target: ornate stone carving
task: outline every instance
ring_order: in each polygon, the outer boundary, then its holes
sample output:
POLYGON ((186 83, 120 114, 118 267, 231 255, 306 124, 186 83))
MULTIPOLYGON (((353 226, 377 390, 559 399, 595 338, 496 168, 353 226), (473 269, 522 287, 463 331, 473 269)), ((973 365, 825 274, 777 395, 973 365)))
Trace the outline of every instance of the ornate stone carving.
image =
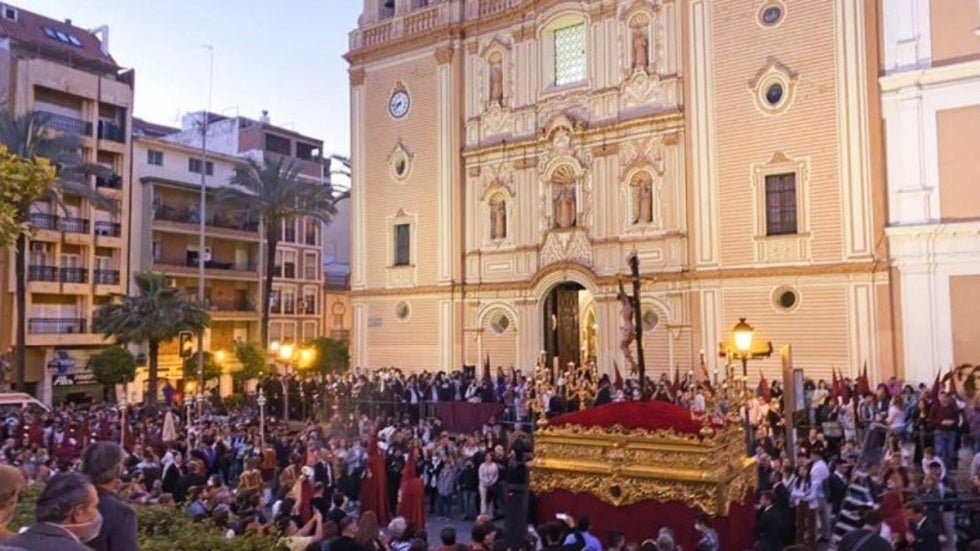
POLYGON ((558 262, 573 262, 592 267, 592 250, 591 243, 583 230, 576 229, 550 231, 547 235, 541 251, 540 262, 542 267, 558 262))
POLYGON ((483 179, 483 188, 480 195, 481 199, 486 199, 491 192, 498 188, 504 188, 511 197, 515 196, 516 192, 513 179, 513 172, 509 164, 504 163, 493 165, 485 165, 485 171, 482 171, 483 179))
POLYGON ((636 20, 631 26, 631 66, 634 71, 642 71, 646 72, 649 64, 649 38, 645 20, 636 20))
POLYGON ((490 237, 494 240, 499 240, 507 238, 507 205, 506 200, 501 193, 492 197, 489 204, 490 210, 490 237))
POLYGON ((665 153, 663 139, 659 136, 655 135, 645 139, 640 139, 622 142, 620 146, 620 153, 619 157, 621 170, 620 178, 625 180, 629 172, 642 168, 649 167, 658 175, 663 175, 665 171, 665 153))
POLYGON ((644 71, 636 71, 621 85, 620 92, 621 109, 625 110, 645 106, 655 106, 665 103, 664 90, 659 77, 655 74, 648 74, 644 71))

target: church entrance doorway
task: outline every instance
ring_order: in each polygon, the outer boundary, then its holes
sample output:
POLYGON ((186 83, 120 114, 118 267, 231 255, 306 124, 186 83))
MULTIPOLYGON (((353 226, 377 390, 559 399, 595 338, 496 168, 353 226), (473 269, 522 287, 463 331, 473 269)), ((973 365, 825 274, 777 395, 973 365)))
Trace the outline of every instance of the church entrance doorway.
POLYGON ((546 297, 543 308, 544 346, 548 366, 552 368, 559 366, 563 369, 570 363, 580 365, 595 360, 597 353, 596 335, 597 329, 594 297, 581 285, 574 282, 566 282, 555 286, 546 297))

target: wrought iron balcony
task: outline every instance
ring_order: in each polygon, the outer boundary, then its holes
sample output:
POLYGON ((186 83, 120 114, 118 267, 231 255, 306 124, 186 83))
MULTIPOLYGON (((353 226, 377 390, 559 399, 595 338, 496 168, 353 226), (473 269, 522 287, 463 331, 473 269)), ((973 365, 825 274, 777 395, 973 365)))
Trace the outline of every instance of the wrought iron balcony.
POLYGON ((88 136, 92 136, 92 123, 81 119, 68 116, 45 111, 40 111, 47 116, 47 127, 67 133, 88 136))
POLYGON ((121 224, 119 223, 104 221, 96 221, 94 227, 96 235, 103 236, 117 237, 121 236, 121 224))
POLYGON ((36 265, 30 265, 28 268, 28 281, 45 282, 57 282, 59 278, 58 266, 36 265))
POLYGON ((87 332, 87 320, 83 318, 59 318, 33 317, 28 319, 28 332, 32 334, 79 334, 87 332))
MULTIPOLYGON (((154 214, 156 220, 190 224, 200 224, 200 214, 197 208, 173 206, 164 204, 156 207, 154 214)), ((206 226, 253 233, 258 231, 259 223, 245 218, 239 212, 237 216, 216 213, 204 221, 206 226)))
POLYGON ((120 270, 110 270, 96 269, 94 272, 94 283, 102 285, 118 285, 120 282, 120 270))
POLYGON ((64 283, 69 283, 82 284, 88 282, 88 268, 83 268, 61 267, 59 269, 60 281, 64 283))
POLYGON ((71 233, 76 233, 85 234, 89 232, 89 220, 87 219, 72 217, 60 217, 55 215, 43 213, 31 213, 30 218, 30 223, 37 229, 60 231, 71 233))
POLYGON ((106 120, 100 120, 98 124, 98 139, 114 141, 120 143, 125 143, 126 139, 126 134, 123 126, 106 120))
POLYGON ((85 234, 89 232, 89 220, 87 219, 71 217, 60 217, 58 221, 59 230, 69 233, 74 233, 85 234))
POLYGON ((252 302, 247 300, 227 300, 221 301, 213 300, 209 300, 208 305, 209 309, 214 311, 229 312, 256 312, 256 307, 252 302))

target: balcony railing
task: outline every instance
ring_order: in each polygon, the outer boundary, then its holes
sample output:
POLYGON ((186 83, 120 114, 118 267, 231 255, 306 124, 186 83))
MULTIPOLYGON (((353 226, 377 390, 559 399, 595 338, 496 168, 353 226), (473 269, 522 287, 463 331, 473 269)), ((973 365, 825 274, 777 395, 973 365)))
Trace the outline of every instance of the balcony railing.
POLYGON ((92 123, 81 119, 68 116, 45 111, 40 111, 47 116, 47 121, 46 126, 67 133, 88 136, 92 136, 92 123))
POLYGON ((89 220, 87 219, 72 217, 60 217, 55 215, 43 213, 32 213, 30 216, 30 221, 33 226, 38 229, 61 231, 68 233, 76 233, 85 234, 89 232, 89 220))
POLYGON ((256 312, 256 307, 251 301, 243 300, 230 300, 222 301, 208 300, 209 310, 227 312, 256 312))
POLYGON ((67 283, 83 284, 88 282, 88 269, 86 268, 60 267, 59 271, 60 282, 67 283))
POLYGON ((57 282, 59 278, 58 266, 34 265, 28 266, 28 281, 45 282, 57 282))
POLYGON ((349 340, 350 334, 350 330, 331 330, 330 334, 330 338, 336 340, 349 340))
POLYGON ((96 221, 94 227, 96 235, 103 236, 117 237, 121 236, 121 224, 119 223, 104 221, 96 221))
POLYGON ((120 270, 111 270, 95 269, 93 275, 94 279, 94 283, 101 285, 118 285, 120 282, 120 270))
POLYGON ((97 188, 103 188, 121 190, 122 188, 122 180, 121 176, 117 175, 113 175, 106 177, 96 177, 95 182, 97 188))
POLYGON ((100 120, 98 124, 98 139, 114 141, 120 143, 125 143, 126 137, 124 127, 110 121, 100 120))
POLYGON ((28 318, 28 332, 32 334, 79 334, 87 332, 87 320, 83 318, 56 318, 38 317, 36 318, 28 318))
MULTIPOLYGON (((159 205, 155 210, 155 220, 192 224, 199 224, 200 216, 197 208, 170 206, 172 205, 159 205)), ((215 214, 205 221, 207 226, 254 233, 258 231, 259 223, 240 216, 230 216, 222 214, 215 214)))
MULTIPOLYGON (((211 270, 244 271, 256 271, 258 266, 256 262, 239 263, 231 262, 224 262, 215 260, 205 261, 205 268, 211 270)), ((162 265, 190 267, 197 268, 199 264, 196 259, 189 259, 183 258, 179 259, 171 258, 161 258, 154 261, 155 264, 162 265)))

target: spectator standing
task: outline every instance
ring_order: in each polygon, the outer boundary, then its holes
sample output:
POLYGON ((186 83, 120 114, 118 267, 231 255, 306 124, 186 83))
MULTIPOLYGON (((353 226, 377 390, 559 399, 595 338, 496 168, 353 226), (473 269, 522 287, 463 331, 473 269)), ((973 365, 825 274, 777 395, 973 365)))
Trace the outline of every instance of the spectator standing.
POLYGON ((488 451, 485 455, 485 460, 480 466, 478 472, 479 482, 480 514, 487 514, 492 518, 494 513, 493 508, 494 497, 493 493, 499 479, 499 466, 494 462, 492 453, 488 451))
POLYGON ((934 447, 938 456, 942 459, 947 469, 954 469, 956 459, 955 438, 960 414, 955 402, 946 392, 940 392, 939 402, 931 409, 930 420, 934 433, 934 447))
POLYGON ((49 480, 37 501, 35 512, 35 523, 23 532, 4 542, 10 547, 33 551, 92 551, 85 543, 90 542, 99 535, 103 522, 99 509, 99 498, 95 487, 81 474, 69 472, 56 475, 49 480))
POLYGON ((136 515, 134 509, 120 499, 118 495, 125 456, 125 452, 119 445, 112 442, 97 442, 92 444, 84 451, 82 459, 82 472, 96 488, 99 500, 98 509, 104 521, 97 537, 87 544, 96 551, 138 551, 139 546, 136 515))
POLYGON ((710 517, 701 512, 695 522, 695 530, 701 534, 695 547, 695 551, 719 551, 720 547, 720 541, 717 532, 713 529, 710 517))
POLYGON ((18 502, 20 493, 27 484, 27 481, 21 471, 12 466, 6 465, 0 465, 0 543, 12 538, 14 534, 9 531, 8 526, 9 522, 13 519, 18 502))

